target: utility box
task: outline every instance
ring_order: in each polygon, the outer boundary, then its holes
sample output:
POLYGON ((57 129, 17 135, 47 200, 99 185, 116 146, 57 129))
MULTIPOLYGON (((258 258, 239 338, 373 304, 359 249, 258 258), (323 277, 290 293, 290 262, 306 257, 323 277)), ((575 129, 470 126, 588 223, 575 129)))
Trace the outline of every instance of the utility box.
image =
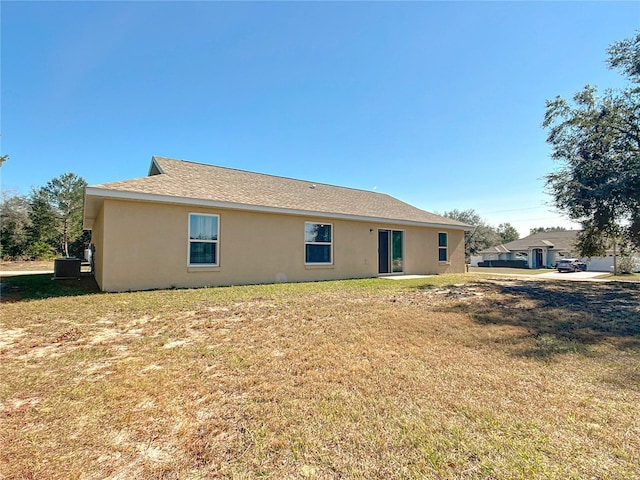
POLYGON ((80 279, 81 273, 81 259, 75 258, 59 258, 54 260, 54 279, 58 280, 65 279, 80 279))

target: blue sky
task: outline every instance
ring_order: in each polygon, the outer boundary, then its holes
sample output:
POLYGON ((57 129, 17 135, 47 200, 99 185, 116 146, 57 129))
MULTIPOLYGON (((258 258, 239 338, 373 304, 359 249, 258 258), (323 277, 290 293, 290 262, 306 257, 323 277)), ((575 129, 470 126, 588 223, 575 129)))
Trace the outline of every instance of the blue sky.
POLYGON ((554 169, 541 125, 546 101, 558 95, 569 97, 588 83, 602 88, 622 86, 622 76, 605 68, 605 49, 613 42, 631 36, 640 26, 640 2, 22 2, 2 1, 1 150, 11 157, 0 170, 3 189, 24 193, 65 172, 74 172, 93 184, 146 176, 152 154, 387 193, 431 212, 473 208, 492 225, 510 221, 524 236, 532 226, 572 225, 550 209, 542 177, 554 169))

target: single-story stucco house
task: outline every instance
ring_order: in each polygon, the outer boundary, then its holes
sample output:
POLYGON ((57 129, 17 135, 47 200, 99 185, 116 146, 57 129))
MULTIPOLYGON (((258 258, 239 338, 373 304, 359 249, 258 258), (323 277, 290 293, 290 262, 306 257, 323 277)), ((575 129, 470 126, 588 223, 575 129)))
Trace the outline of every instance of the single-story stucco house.
POLYGON ((555 267, 556 263, 563 258, 570 258, 575 256, 575 240, 579 230, 567 230, 565 231, 555 231, 541 232, 504 244, 490 247, 479 252, 482 258, 478 266, 519 266, 531 268, 555 267))
POLYGON ((380 275, 461 273, 465 271, 464 256, 464 231, 470 229, 469 225, 422 210, 385 194, 153 156, 148 176, 134 179, 90 186, 85 189, 84 228, 92 231, 94 275, 102 291, 120 291, 178 287, 194 287, 375 277, 380 275))
MULTIPOLYGON (((540 232, 505 244, 490 247, 479 252, 479 256, 472 257, 472 266, 478 266, 540 268, 554 268, 562 258, 580 258, 575 247, 577 236, 580 230, 567 230, 565 231, 558 231, 540 232)), ((585 262, 589 271, 613 271, 613 250, 608 250, 605 256, 589 257, 582 257, 581 261, 585 262)))

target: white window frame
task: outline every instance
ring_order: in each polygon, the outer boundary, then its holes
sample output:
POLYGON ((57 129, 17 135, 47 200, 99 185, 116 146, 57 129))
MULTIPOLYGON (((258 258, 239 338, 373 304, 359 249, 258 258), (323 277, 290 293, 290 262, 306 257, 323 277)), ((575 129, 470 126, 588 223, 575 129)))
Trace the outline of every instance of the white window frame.
POLYGON ((438 259, 439 263, 446 264, 444 263, 449 263, 448 243, 448 232, 438 232, 437 240, 438 248, 438 259), (446 242, 446 246, 441 246, 440 243, 440 237, 441 233, 445 235, 446 242), (441 261, 440 257, 440 253, 441 249, 445 251, 446 259, 441 261))
POLYGON ((208 267, 218 267, 220 263, 220 233, 221 229, 220 216, 217 214, 211 214, 195 212, 190 212, 188 216, 187 235, 187 264, 189 268, 208 267), (217 217, 217 240, 192 240, 190 231, 191 225, 191 220, 192 216, 217 217), (215 244, 215 255, 216 263, 191 263, 191 243, 211 243, 215 244))
POLYGON ((304 260, 304 264, 308 266, 320 265, 323 266, 333 265, 334 259, 333 243, 334 233, 334 227, 332 223, 316 221, 306 221, 304 224, 304 246, 303 250, 304 260), (307 225, 326 225, 330 226, 331 230, 331 242, 307 242, 306 237, 307 225), (307 251, 307 245, 320 245, 324 246, 329 245, 330 249, 330 262, 308 262, 306 253, 307 251))

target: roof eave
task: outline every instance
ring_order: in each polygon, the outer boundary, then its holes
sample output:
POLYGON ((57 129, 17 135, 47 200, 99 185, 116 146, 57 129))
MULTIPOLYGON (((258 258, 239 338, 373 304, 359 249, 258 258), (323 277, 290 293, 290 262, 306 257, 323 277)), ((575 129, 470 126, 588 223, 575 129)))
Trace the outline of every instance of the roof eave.
POLYGON ((93 230, 93 224, 102 204, 102 198, 95 196, 90 196, 89 191, 92 187, 85 187, 85 190, 83 204, 83 230, 93 230))

